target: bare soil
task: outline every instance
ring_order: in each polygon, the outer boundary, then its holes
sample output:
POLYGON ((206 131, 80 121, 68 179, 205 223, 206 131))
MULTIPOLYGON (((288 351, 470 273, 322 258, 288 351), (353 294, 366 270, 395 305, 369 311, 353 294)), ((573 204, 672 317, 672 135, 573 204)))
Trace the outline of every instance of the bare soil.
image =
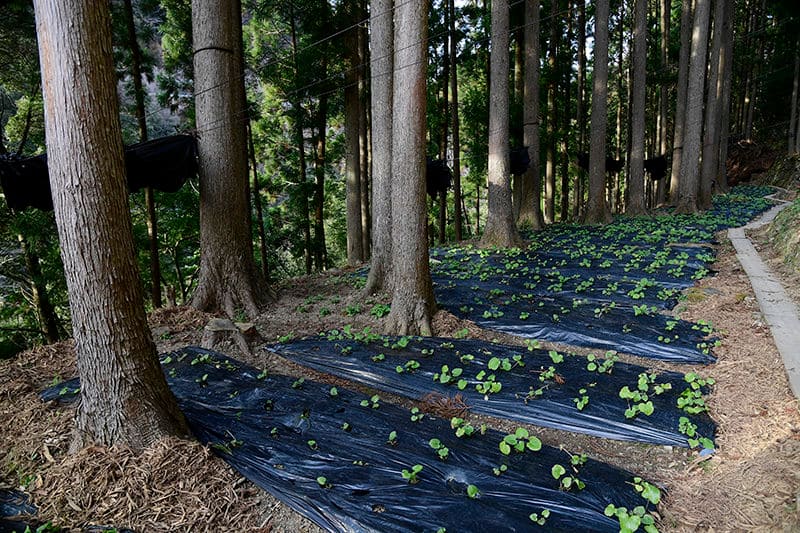
MULTIPOLYGON (((661 364, 637 358, 625 358, 653 368, 692 370, 714 377, 718 381, 707 401, 718 428, 716 453, 709 458, 684 449, 619 442, 549 429, 529 428, 545 442, 629 469, 667 489, 659 510, 661 531, 800 531, 798 500, 800 488, 800 417, 797 400, 791 395, 782 362, 759 311, 749 283, 725 237, 721 234, 715 275, 698 283, 674 312, 684 318, 710 320, 721 334, 723 345, 716 349, 718 363, 702 368, 661 364)), ((33 349, 12 360, 0 361, 0 487, 23 487, 40 509, 39 520, 50 520, 69 531, 79 531, 89 524, 128 527, 138 531, 319 531, 318 527, 237 474, 207 448, 195 442, 166 440, 138 455, 126 449, 90 448, 68 456, 73 409, 42 403, 35 394, 56 380, 75 376, 74 351, 70 342, 33 349)), ((386 295, 364 299, 353 283, 352 271, 344 270, 291 280, 278 287, 280 296, 254 323, 266 343, 290 333, 299 337, 350 324, 359 329, 368 325, 380 332, 382 319, 369 315, 374 304, 389 304, 386 295)), ((201 343, 203 328, 212 317, 184 307, 158 311, 149 318, 155 339, 161 352, 201 343)), ((215 349, 273 372, 312 378, 358 389, 364 388, 305 369, 255 346, 253 353, 243 353, 235 342, 221 342, 215 349)), ((481 329, 442 310, 434 317, 434 335, 451 336, 466 327, 471 337, 521 344, 516 338, 481 329)), ((482 419, 500 430, 512 428, 506 420, 482 419)), ((387 397, 388 401, 411 405, 411 400, 387 397)), ((760 249, 768 255, 769 242, 763 242, 760 249)), ((796 276, 785 280, 797 284, 796 276)))

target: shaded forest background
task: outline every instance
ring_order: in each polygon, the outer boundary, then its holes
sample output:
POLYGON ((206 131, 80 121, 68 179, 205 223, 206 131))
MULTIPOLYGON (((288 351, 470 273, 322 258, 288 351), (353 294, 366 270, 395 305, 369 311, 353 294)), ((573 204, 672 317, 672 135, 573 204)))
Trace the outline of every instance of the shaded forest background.
MULTIPOLYGON (((314 272, 369 260, 370 240, 371 173, 369 89, 372 75, 368 41, 368 7, 364 0, 243 1, 244 73, 249 124, 250 193, 255 262, 271 282, 314 272), (347 194, 361 212, 357 248, 347 221, 347 194), (348 176, 359 185, 347 191, 348 176)), ((455 173, 456 190, 428 203, 430 242, 448 242, 480 236, 486 223, 489 121, 490 6, 484 1, 433 0, 429 13, 428 47, 427 154, 445 160, 455 173)), ((588 152, 595 4, 572 0, 542 0, 540 13, 539 150, 543 223, 580 220, 586 207, 587 177, 577 164, 578 152, 588 152)), ((752 162, 796 152, 800 143, 797 114, 800 17, 794 1, 735 0, 727 3, 733 7, 733 56, 725 149, 744 151, 752 162)), ((126 145, 179 132, 209 133, 195 128, 190 1, 186 0, 115 0, 111 1, 115 59, 124 139, 126 145)), ((0 355, 8 356, 31 345, 70 337, 69 308, 53 213, 30 210, 13 213, 0 201, 0 355)), ((151 308, 188 303, 196 287, 200 256, 197 183, 190 183, 175 194, 141 192, 129 196, 139 264, 151 308)), ((29 156, 45 152, 43 107, 33 7, 22 0, 0 4, 0 152, 29 156)), ((648 2, 645 110, 645 156, 673 155, 681 45, 681 1, 648 2)), ((606 153, 615 160, 630 161, 632 110, 633 4, 631 0, 610 1, 606 153)), ((509 32, 510 148, 523 146, 524 2, 512 0, 509 32)), ((606 198, 614 213, 625 213, 628 171, 608 175, 606 198)), ((665 181, 644 180, 643 202, 650 208, 670 199, 665 181)), ((749 170, 729 178, 749 179, 749 170)))

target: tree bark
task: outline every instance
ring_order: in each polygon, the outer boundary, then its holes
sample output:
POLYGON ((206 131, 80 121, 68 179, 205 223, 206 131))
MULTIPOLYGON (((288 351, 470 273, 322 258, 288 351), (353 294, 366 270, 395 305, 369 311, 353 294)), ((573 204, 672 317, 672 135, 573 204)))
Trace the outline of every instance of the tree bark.
MULTIPOLYGON (((371 185, 369 143, 368 135, 369 129, 368 107, 367 102, 368 94, 368 85, 367 80, 369 60, 366 26, 359 23, 358 30, 358 56, 359 60, 358 73, 359 132, 359 153, 360 161, 359 165, 361 222, 362 248, 362 256, 364 261, 368 261, 371 253, 371 220, 370 191, 371 185)), ((364 0, 359 0, 357 7, 357 21, 363 20, 366 14, 366 10, 363 4, 364 0)))
POLYGON ((704 87, 707 63, 707 46, 710 9, 710 0, 695 0, 692 34, 691 51, 686 99, 686 110, 685 127, 680 171, 681 177, 678 202, 676 206, 676 212, 683 213, 692 213, 698 210, 699 169, 701 153, 701 141, 703 126, 704 87))
POLYGON ((449 6, 450 18, 449 22, 450 44, 450 67, 451 71, 450 82, 452 101, 451 109, 452 119, 453 154, 453 187, 454 209, 454 229, 456 242, 460 242, 463 238, 462 221, 462 201, 461 180, 460 147, 459 101, 458 96, 457 73, 457 45, 458 41, 455 29, 455 11, 454 0, 449 0, 449 6))
MULTIPOLYGON (((315 163, 315 181, 313 202, 314 210, 314 259, 317 271, 321 271, 327 268, 327 254, 324 225, 324 194, 327 126, 328 104, 328 95, 324 94, 319 97, 317 116, 317 131, 315 163)), ((321 76, 326 76, 327 63, 321 76)))
POLYGON ((516 228, 513 216, 510 182, 509 141, 509 56, 509 11, 508 0, 493 0, 491 14, 491 32, 489 129, 488 200, 488 211, 486 224, 481 241, 481 246, 514 247, 521 242, 516 228))
POLYGON ((720 148, 716 180, 719 187, 719 191, 723 193, 728 191, 727 172, 727 158, 730 129, 732 71, 733 63, 733 23, 735 4, 731 3, 725 11, 725 18, 723 22, 723 46, 722 50, 724 58, 722 103, 720 125, 720 148))
POLYGON ((239 2, 193 0, 192 9, 196 109, 200 171, 200 240, 201 254, 198 285, 190 305, 200 310, 212 312, 222 311, 232 319, 239 307, 251 318, 255 317, 269 296, 265 281, 255 266, 250 228, 245 131, 247 116, 245 109, 241 54, 241 14, 239 2))
POLYGON ((703 138, 701 167, 698 205, 700 209, 706 210, 712 208, 712 192, 716 182, 720 149, 720 132, 723 101, 723 80, 725 65, 725 59, 723 49, 723 37, 725 12, 728 8, 726 0, 715 0, 715 5, 713 19, 713 33, 709 58, 709 67, 705 115, 705 128, 703 138))
POLYGON ((430 272, 427 242, 425 169, 427 38, 428 2, 403 2, 395 7, 393 84, 392 151, 392 252, 394 279, 391 310, 386 320, 386 332, 401 335, 431 335, 431 317, 436 309, 430 272))
POLYGON ((609 36, 608 32, 609 0, 597 0, 596 6, 595 23, 594 69, 591 109, 590 144, 589 194, 586 211, 583 219, 585 223, 595 223, 604 224, 610 222, 612 218, 605 201, 605 159, 607 112, 608 52, 609 36))
POLYGON ((675 120, 673 134, 673 144, 671 172, 669 189, 670 193, 670 202, 673 206, 678 204, 681 176, 681 166, 684 144, 684 132, 686 116, 686 98, 688 82, 689 63, 691 50, 692 22, 693 15, 692 0, 683 0, 681 15, 681 43, 677 84, 675 120))
MULTIPOLYGON (((576 96, 577 134, 577 153, 584 153, 586 141, 585 85, 586 65, 586 31, 585 0, 578 0, 578 23, 577 68, 577 92, 576 96)), ((573 216, 577 221, 582 216, 584 204, 585 170, 578 168, 575 180, 575 187, 573 209, 573 216)))
MULTIPOLYGON (((665 157, 669 149, 668 139, 669 89, 665 76, 663 76, 664 81, 662 81, 659 91, 659 130, 658 135, 659 139, 658 154, 665 157)), ((671 15, 671 0, 660 0, 661 20, 660 18, 661 42, 661 68, 664 73, 669 72, 670 68, 669 59, 669 42, 671 15)), ((663 178, 656 183, 655 206, 661 205, 665 203, 668 183, 666 179, 663 178)))
POLYGON ((364 292, 368 295, 383 291, 389 292, 393 289, 392 248, 392 131, 394 48, 393 0, 372 0, 370 14, 370 44, 372 61, 371 78, 372 136, 373 200, 372 217, 373 237, 371 265, 364 292))
POLYGON ((73 323, 78 372, 81 380, 81 399, 76 412, 76 434, 72 449, 93 444, 107 445, 122 444, 140 450, 166 435, 188 435, 187 425, 164 379, 144 311, 144 296, 139 279, 128 207, 123 150, 112 55, 109 7, 84 0, 35 0, 35 8, 44 93, 49 172, 73 323))
MULTIPOLYGON (((345 35, 345 79, 344 98, 345 120, 345 159, 347 250, 347 261, 349 266, 356 266, 364 261, 361 197, 360 152, 360 109, 358 79, 359 60, 357 28, 350 28, 345 35)), ((356 15, 356 0, 345 0, 344 7, 350 16, 346 19, 355 23, 356 15)))
POLYGON ((630 115, 631 119, 629 169, 626 193, 626 213, 630 215, 640 215, 646 212, 644 188, 644 154, 645 132, 646 92, 647 0, 634 0, 633 64, 632 98, 630 115))
POLYGON ((527 226, 534 230, 544 229, 544 223, 541 205, 540 149, 539 90, 540 70, 539 66, 540 48, 539 34, 540 28, 540 0, 530 0, 525 3, 524 89, 523 120, 523 144, 527 146, 530 159, 530 165, 523 177, 520 210, 517 221, 520 226, 527 226))
POLYGON ((559 27, 558 20, 559 13, 557 0, 551 0, 550 23, 550 32, 548 50, 547 112, 547 119, 546 126, 547 130, 544 193, 544 222, 551 225, 555 220, 555 167, 556 137, 558 118, 558 105, 556 99, 557 61, 558 31, 559 27))

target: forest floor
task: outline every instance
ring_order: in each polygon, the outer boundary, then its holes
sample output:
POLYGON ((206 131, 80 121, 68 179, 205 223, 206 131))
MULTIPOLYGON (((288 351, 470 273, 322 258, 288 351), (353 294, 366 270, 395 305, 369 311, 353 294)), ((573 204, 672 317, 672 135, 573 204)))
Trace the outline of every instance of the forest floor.
MULTIPOLYGON (((699 281, 672 313, 689 320, 708 319, 721 334, 722 344, 714 350, 718 362, 698 370, 717 381, 706 401, 717 424, 716 453, 703 457, 688 449, 614 441, 556 430, 526 426, 544 442, 627 469, 667 489, 659 511, 661 531, 800 531, 800 412, 788 384, 782 361, 759 309, 748 281, 724 232, 718 235, 716 274, 699 281)), ((11 360, 0 361, 0 488, 24 488, 39 508, 39 518, 77 532, 87 524, 128 527, 138 531, 319 531, 319 527, 242 478, 207 448, 195 442, 171 440, 160 443, 139 456, 125 449, 90 448, 73 455, 68 455, 74 408, 42 403, 36 394, 46 386, 76 375, 74 352, 70 341, 28 351, 11 360)), ((335 271, 288 281, 277 288, 281 296, 254 322, 265 344, 291 332, 296 338, 352 324, 354 329, 382 330, 381 320, 368 313, 373 304, 389 304, 386 295, 364 300, 349 271, 335 271)), ((212 317, 187 308, 170 308, 153 313, 149 320, 160 352, 201 344, 203 328, 212 317)), ((362 391, 369 390, 298 366, 257 346, 252 353, 244 353, 233 343, 222 343, 214 349, 272 372, 315 379, 362 391)), ((522 345, 521 340, 477 327, 442 310, 434 318, 434 335, 451 337, 466 327, 471 337, 522 345)), ((750 236, 797 304, 800 300, 798 273, 780 266, 765 230, 750 236)), ((689 367, 630 357, 622 358, 650 368, 689 371, 689 367)), ((488 418, 481 420, 501 430, 511 431, 519 424, 488 418)), ((407 406, 413 403, 381 393, 381 398, 407 406)))

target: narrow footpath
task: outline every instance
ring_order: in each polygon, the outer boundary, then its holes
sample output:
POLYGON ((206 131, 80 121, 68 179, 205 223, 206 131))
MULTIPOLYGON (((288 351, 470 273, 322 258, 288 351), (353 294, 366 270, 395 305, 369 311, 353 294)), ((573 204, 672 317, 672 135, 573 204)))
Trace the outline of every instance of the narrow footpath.
POLYGON ((771 270, 761 258, 745 232, 758 229, 771 222, 777 214, 791 204, 777 199, 780 203, 766 212, 759 218, 744 226, 728 229, 728 236, 737 252, 737 257, 749 279, 754 291, 762 313, 771 330, 773 338, 782 357, 791 388, 796 398, 800 398, 800 316, 797 305, 793 302, 771 270))

